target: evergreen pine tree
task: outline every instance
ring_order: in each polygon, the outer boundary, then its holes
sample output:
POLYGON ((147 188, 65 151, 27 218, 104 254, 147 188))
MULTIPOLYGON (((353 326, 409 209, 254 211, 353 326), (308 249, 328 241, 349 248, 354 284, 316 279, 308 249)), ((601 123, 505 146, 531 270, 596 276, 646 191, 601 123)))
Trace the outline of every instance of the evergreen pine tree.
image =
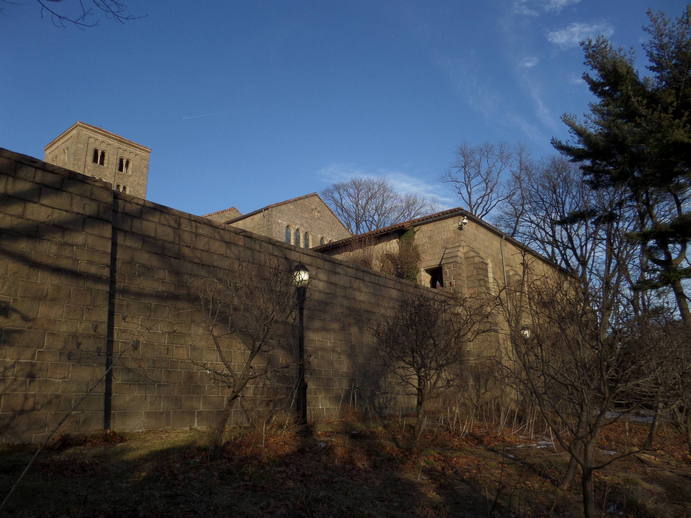
POLYGON ((691 6, 673 23, 664 14, 648 11, 650 25, 645 28, 651 39, 644 45, 651 75, 642 77, 634 67, 632 55, 614 47, 603 37, 582 42, 586 64, 591 71, 582 76, 597 99, 583 123, 569 115, 562 116, 573 138, 573 142, 552 141, 555 148, 578 164, 593 189, 616 188, 625 190, 630 216, 635 218, 637 231, 630 234, 630 238, 640 245, 646 267, 637 287, 644 290, 671 287, 683 321, 690 322, 688 298, 684 290, 683 280, 691 277, 691 269, 686 254, 691 232, 691 172, 689 166, 691 151, 691 43, 689 22, 691 6))

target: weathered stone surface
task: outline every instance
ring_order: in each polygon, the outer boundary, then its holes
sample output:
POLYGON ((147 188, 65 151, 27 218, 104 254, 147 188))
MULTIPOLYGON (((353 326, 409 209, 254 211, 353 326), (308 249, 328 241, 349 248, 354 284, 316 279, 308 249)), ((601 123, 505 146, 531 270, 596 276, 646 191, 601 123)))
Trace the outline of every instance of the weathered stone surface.
MULTIPOLYGON (((314 419, 333 417, 368 382, 367 373, 376 362, 374 323, 391 315, 402 295, 422 291, 412 284, 283 242, 285 226, 295 225, 294 214, 279 207, 263 222, 274 239, 171 209, 135 197, 113 192, 109 185, 39 161, 0 149, 0 188, 12 196, 0 198, 0 214, 14 213, 0 219, 4 234, 14 238, 0 240, 0 364, 0 420, 8 426, 0 440, 37 440, 73 406, 79 418, 69 417, 59 433, 95 431, 103 426, 106 379, 106 353, 112 345, 112 429, 123 431, 171 427, 210 426, 223 408, 226 390, 212 373, 223 368, 193 282, 225 275, 238 264, 264 265, 279 260, 289 272, 297 262, 308 266, 312 276, 305 313, 309 415, 314 419)), ((501 244, 507 269, 517 268, 517 249, 469 225, 460 235, 453 221, 420 232, 419 239, 434 248, 448 243, 450 252, 443 259, 444 275, 466 288, 487 290, 492 278, 501 278, 501 244)), ((250 386, 231 417, 239 424, 269 406, 270 401, 290 402, 294 381, 295 328, 292 322, 279 323, 280 341, 270 358, 258 358, 256 369, 269 362, 284 367, 271 385, 260 379, 250 386)), ((324 210, 319 198, 308 196, 291 205, 303 221, 324 210)), ((321 235, 338 237, 343 229, 300 226, 318 243, 321 235)), ((225 353, 236 367, 242 361, 244 349, 237 340, 225 353)), ((423 269, 440 262, 439 256, 423 253, 423 269)))
MULTIPOLYGON (((150 149, 120 136, 83 122, 77 122, 47 145, 45 149, 45 161, 100 180, 103 185, 107 182, 112 185, 112 189, 144 198, 146 197, 150 149)), ((67 181, 62 183, 74 193, 87 196, 85 188, 78 189, 70 185, 76 182, 70 178, 73 182, 67 181)), ((48 179, 34 174, 37 182, 45 183, 48 179)), ((89 214, 93 214, 91 205, 82 209, 89 214)), ((101 195, 97 195, 97 201, 109 201, 101 195)), ((73 204, 73 210, 77 209, 73 204)))

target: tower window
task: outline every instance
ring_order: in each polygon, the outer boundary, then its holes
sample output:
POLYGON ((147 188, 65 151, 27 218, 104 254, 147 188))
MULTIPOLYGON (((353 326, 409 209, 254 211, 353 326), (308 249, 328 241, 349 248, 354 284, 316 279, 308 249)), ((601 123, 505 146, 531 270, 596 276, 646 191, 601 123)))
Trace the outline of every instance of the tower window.
POLYGON ((124 173, 129 173, 129 169, 130 161, 131 160, 120 157, 118 161, 118 171, 124 173))
POLYGON ((105 152, 104 150, 100 150, 99 155, 99 160, 98 162, 101 166, 105 165, 105 152))
POLYGON ((309 233, 306 230, 304 233, 304 239, 303 244, 304 248, 310 248, 311 244, 311 241, 309 233))
POLYGON ((290 244, 291 242, 292 232, 290 226, 286 226, 285 228, 285 232, 284 239, 286 243, 290 244))
POLYGON ((301 239, 300 229, 296 229, 294 233, 294 239, 295 239, 293 244, 298 247, 300 247, 301 239))
POLYGON ((94 148, 92 158, 92 162, 98 164, 99 156, 99 150, 96 148, 94 148))

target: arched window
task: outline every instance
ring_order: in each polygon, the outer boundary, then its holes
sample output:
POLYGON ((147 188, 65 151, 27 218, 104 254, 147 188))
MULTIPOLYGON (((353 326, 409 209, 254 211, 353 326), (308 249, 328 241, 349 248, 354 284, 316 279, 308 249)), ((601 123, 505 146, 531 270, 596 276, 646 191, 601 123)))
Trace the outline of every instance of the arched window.
POLYGON ((298 247, 302 246, 301 245, 301 237, 300 230, 298 229, 296 229, 294 233, 294 242, 293 244, 298 247))
POLYGON ((320 245, 324 245, 325 243, 325 238, 322 236, 320 239, 320 245))
POLYGON ((105 165, 105 151, 101 150, 99 154, 99 165, 105 165))
POLYGON ((292 231, 289 225, 285 227, 285 233, 284 238, 285 242, 289 244, 291 243, 292 231))
POLYGON ((304 239, 303 244, 304 248, 310 248, 311 244, 311 241, 309 233, 306 230, 304 233, 304 239))

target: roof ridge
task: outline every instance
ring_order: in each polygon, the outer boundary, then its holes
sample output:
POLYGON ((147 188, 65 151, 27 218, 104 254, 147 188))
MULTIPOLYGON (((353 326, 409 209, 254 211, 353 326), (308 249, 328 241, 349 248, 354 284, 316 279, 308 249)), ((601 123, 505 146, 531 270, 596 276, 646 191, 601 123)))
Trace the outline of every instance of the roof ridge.
POLYGON ((78 120, 65 130, 63 131, 44 146, 44 150, 51 146, 55 142, 57 141, 70 131, 79 126, 80 126, 103 133, 109 136, 146 150, 150 153, 151 149, 149 147, 100 127, 78 120))
POLYGON ((274 208, 280 206, 313 196, 319 197, 316 191, 308 194, 303 195, 279 202, 273 203, 260 208, 243 215, 233 218, 224 223, 232 223, 259 213, 268 209, 274 208))
POLYGON ((219 214, 223 212, 229 211, 234 209, 235 210, 239 212, 241 212, 234 206, 232 206, 225 209, 223 209, 208 213, 203 215, 205 217, 214 215, 219 214))

